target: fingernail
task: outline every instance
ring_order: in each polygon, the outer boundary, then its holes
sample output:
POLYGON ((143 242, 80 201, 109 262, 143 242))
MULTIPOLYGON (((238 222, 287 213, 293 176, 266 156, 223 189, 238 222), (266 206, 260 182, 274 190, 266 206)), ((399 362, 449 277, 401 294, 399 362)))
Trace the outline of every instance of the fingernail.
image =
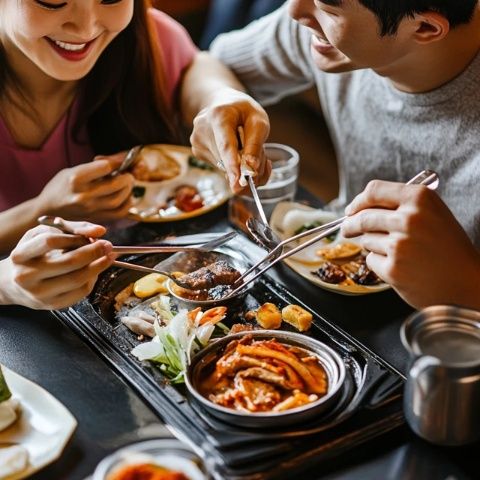
POLYGON ((350 203, 345 209, 345 214, 348 216, 352 214, 353 212, 353 208, 350 203))
POLYGON ((260 164, 260 162, 258 158, 250 154, 249 154, 245 156, 245 161, 252 169, 257 170, 260 164))
POLYGON ((108 256, 112 251, 113 246, 110 242, 106 242, 104 241, 102 246, 103 248, 103 253, 108 256))

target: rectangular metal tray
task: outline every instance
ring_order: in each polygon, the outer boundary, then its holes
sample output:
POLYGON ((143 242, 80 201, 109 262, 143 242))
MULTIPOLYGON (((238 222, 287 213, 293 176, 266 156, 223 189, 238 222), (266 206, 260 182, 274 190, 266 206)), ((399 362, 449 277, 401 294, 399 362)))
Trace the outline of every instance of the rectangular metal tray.
MULTIPOLYGON (((181 440, 185 441, 202 457, 214 478, 240 480, 291 478, 292 474, 354 447, 403 423, 401 396, 404 378, 399 372, 352 337, 313 311, 314 321, 308 334, 335 349, 342 357, 346 365, 350 386, 343 396, 338 408, 325 418, 303 425, 275 430, 261 431, 233 427, 217 420, 200 410, 190 400, 184 387, 171 385, 156 367, 139 361, 129 353, 138 342, 137 337, 115 318, 113 310, 114 297, 124 287, 143 274, 122 270, 109 270, 101 277, 90 297, 69 309, 56 312, 57 316, 65 322, 91 346, 129 383, 181 440)), ((280 305, 294 303, 309 309, 301 300, 291 295, 286 288, 273 281, 269 276, 263 276, 249 291, 244 300, 243 312, 267 301, 280 305)), ((237 238, 232 246, 238 252, 251 251, 251 244, 246 238, 237 238)), ((136 257, 137 262, 151 267, 164 257, 152 255, 144 258, 136 257)), ((235 312, 231 323, 239 321, 235 312)))

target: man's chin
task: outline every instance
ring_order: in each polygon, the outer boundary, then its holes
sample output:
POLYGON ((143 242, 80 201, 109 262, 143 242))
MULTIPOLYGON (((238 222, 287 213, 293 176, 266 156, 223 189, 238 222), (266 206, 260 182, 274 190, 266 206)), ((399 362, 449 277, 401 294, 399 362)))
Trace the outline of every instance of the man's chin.
POLYGON ((321 70, 326 73, 337 73, 348 72, 357 69, 351 60, 338 50, 332 50, 328 55, 319 53, 318 51, 313 48, 311 48, 312 57, 316 66, 321 70))

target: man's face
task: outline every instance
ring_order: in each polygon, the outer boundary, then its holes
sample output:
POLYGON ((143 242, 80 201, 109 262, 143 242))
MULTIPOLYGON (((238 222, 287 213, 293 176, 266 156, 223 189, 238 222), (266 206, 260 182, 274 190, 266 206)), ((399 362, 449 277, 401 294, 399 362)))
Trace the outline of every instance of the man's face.
POLYGON ((381 37, 378 19, 374 13, 365 7, 357 0, 343 0, 340 5, 331 5, 329 0, 289 0, 289 12, 292 17, 311 31, 311 52, 316 65, 323 71, 332 73, 349 71, 357 69, 370 68, 382 75, 390 76, 408 55, 415 44, 411 38, 411 30, 408 19, 401 22, 397 35, 381 37))

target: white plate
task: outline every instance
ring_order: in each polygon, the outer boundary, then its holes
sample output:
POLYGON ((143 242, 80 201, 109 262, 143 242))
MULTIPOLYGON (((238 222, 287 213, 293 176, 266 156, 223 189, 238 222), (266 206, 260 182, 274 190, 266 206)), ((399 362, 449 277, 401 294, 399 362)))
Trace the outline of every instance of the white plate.
MULTIPOLYGON (((285 259, 285 263, 297 273, 312 283, 325 289, 333 292, 345 295, 364 295, 379 292, 391 288, 389 285, 383 282, 377 285, 368 286, 360 285, 341 285, 325 282, 311 272, 318 269, 324 262, 315 252, 320 248, 334 246, 339 243, 347 241, 353 243, 351 239, 345 239, 339 233, 333 242, 322 240, 308 247, 297 254, 285 259)), ((320 210, 298 203, 292 202, 281 202, 277 206, 272 214, 270 221, 273 230, 283 239, 294 234, 284 226, 284 220, 287 214, 292 211, 311 212, 316 211, 318 220, 325 223, 338 218, 334 213, 320 210)))
POLYGON ((2 366, 3 373, 12 395, 20 401, 22 410, 20 417, 12 426, 0 432, 0 443, 15 443, 27 448, 29 455, 29 466, 21 472, 1 480, 16 480, 28 477, 47 465, 58 459, 77 425, 75 418, 58 400, 40 386, 2 366))
POLYGON ((133 206, 130 210, 130 217, 136 220, 146 222, 161 222, 181 220, 198 216, 213 210, 227 201, 231 194, 227 181, 223 172, 213 167, 208 170, 195 167, 189 164, 189 157, 193 155, 191 149, 187 147, 172 145, 158 144, 160 145, 149 145, 150 148, 155 148, 159 150, 159 155, 163 151, 176 160, 180 166, 180 174, 169 180, 150 182, 136 180, 135 185, 146 188, 144 197, 135 199, 133 206), (175 189, 183 185, 190 185, 196 187, 203 200, 204 204, 201 208, 188 212, 183 211, 172 205, 165 209, 158 208, 164 204, 169 197, 173 196, 175 189))

